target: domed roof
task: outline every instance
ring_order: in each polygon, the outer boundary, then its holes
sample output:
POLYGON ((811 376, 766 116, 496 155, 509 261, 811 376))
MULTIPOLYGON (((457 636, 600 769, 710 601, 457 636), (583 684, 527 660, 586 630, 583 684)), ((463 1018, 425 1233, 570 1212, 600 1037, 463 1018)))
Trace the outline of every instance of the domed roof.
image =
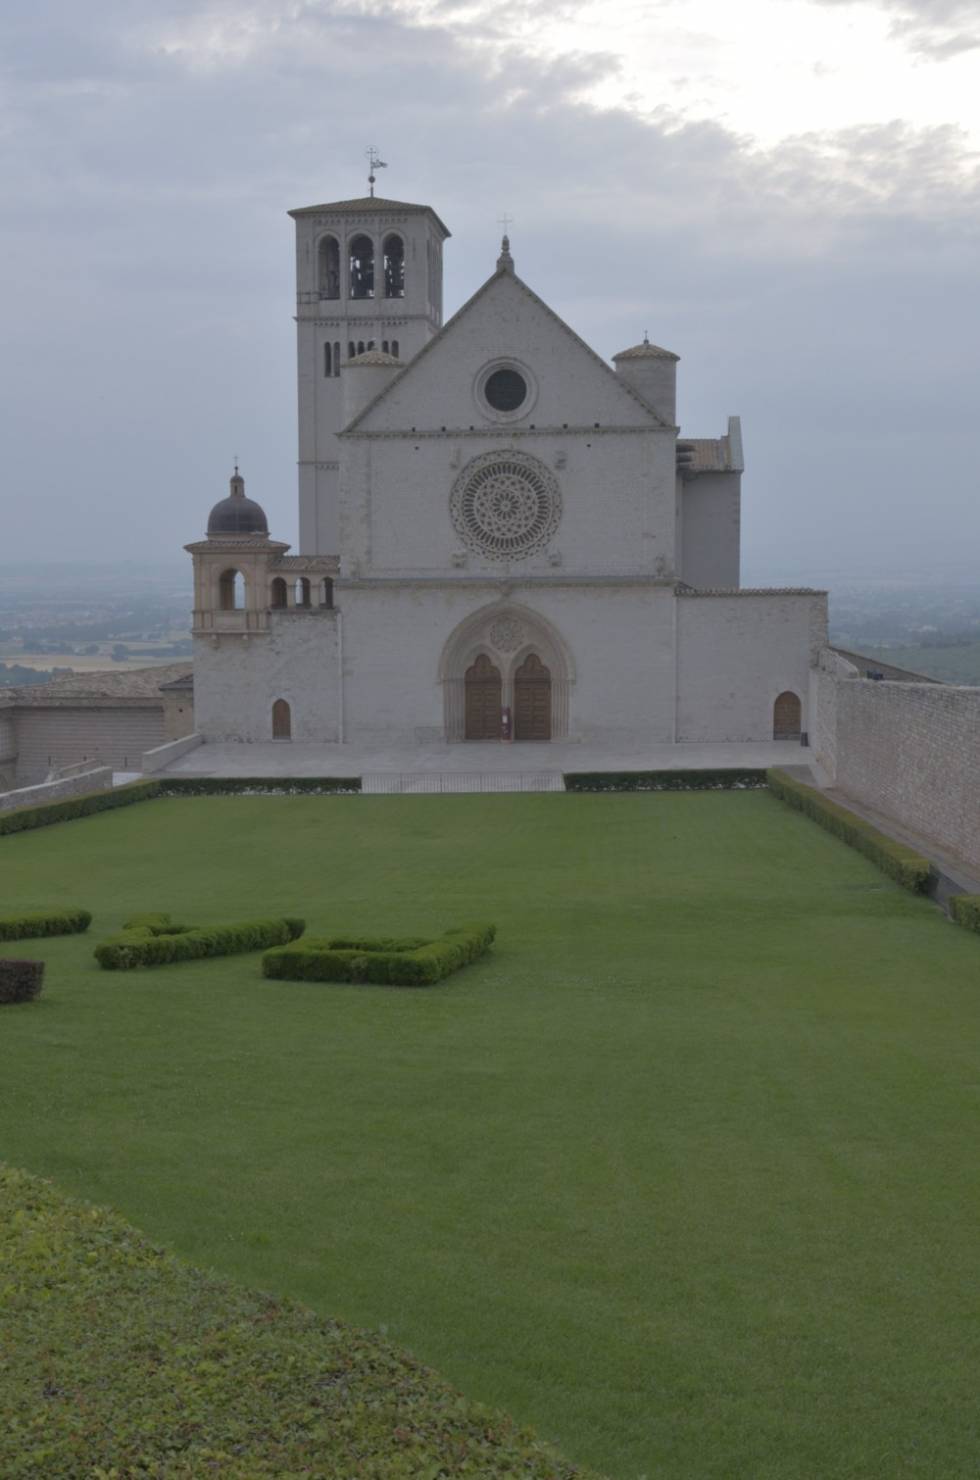
POLYGON ((213 506, 209 516, 207 528, 207 537, 226 535, 240 536, 255 535, 268 535, 268 527, 265 513, 259 504, 245 497, 244 482, 236 467, 235 473, 230 480, 230 492, 228 496, 213 506))
POLYGON ((616 354, 612 357, 614 361, 647 358, 654 358, 674 360, 679 360, 680 357, 671 351, 653 344, 645 337, 643 342, 626 349, 616 354))
POLYGON ((354 366, 377 367, 402 367, 403 361, 383 351, 375 350, 370 350, 361 353, 348 360, 342 368, 346 369, 354 366))

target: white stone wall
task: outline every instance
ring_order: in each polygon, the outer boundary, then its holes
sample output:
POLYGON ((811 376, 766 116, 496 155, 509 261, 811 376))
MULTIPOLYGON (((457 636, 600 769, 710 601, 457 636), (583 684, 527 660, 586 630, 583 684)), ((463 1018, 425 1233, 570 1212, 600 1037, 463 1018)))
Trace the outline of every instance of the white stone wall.
POLYGON ((951 849, 980 869, 980 689, 939 685, 854 679, 836 682, 836 783, 842 791, 951 849))
POLYGON ((363 575, 438 576, 466 580, 476 574, 515 579, 559 571, 569 575, 651 575, 670 578, 674 569, 674 475, 672 434, 654 431, 646 434, 592 435, 542 434, 520 438, 394 437, 359 443, 349 466, 341 516, 341 546, 347 572, 363 575), (455 480, 471 460, 491 449, 502 452, 515 447, 539 460, 558 483, 562 504, 561 522, 547 546, 524 559, 506 563, 466 550, 450 518, 450 495, 455 480))
POLYGON ((339 737, 338 668, 339 614, 333 610, 314 609, 306 611, 273 611, 269 616, 269 634, 246 638, 231 635, 195 639, 195 729, 208 741, 269 741, 272 737, 272 704, 279 698, 290 704, 293 740, 336 741, 339 737))
POLYGON ((678 650, 677 701, 677 740, 742 742, 772 740, 773 708, 777 695, 789 689, 801 699, 804 731, 809 729, 810 670, 826 641, 826 596, 821 593, 747 593, 716 596, 698 595, 677 597, 678 650))
POLYGON ((112 788, 112 770, 108 767, 98 767, 70 777, 49 782, 44 782, 15 790, 0 795, 0 812, 47 804, 112 788))
POLYGON ((681 534, 680 578, 686 583, 702 589, 739 587, 740 580, 740 474, 726 473, 703 474, 682 483, 680 502, 682 530, 681 534))
MULTIPOLYGON (((459 624, 478 611, 505 615, 518 607, 543 618, 572 658, 568 693, 568 738, 622 740, 639 737, 660 743, 674 740, 673 619, 674 596, 671 588, 649 585, 557 585, 526 587, 510 582, 504 595, 497 584, 406 589, 393 582, 390 587, 341 585, 339 598, 344 610, 344 690, 345 738, 359 743, 384 742, 412 744, 443 739, 445 698, 439 676, 440 658, 459 624)), ((504 674, 521 653, 496 659, 504 674)))
POLYGON ((17 784, 21 786, 42 781, 51 769, 88 759, 116 770, 137 770, 143 752, 161 744, 165 738, 162 702, 151 705, 110 705, 73 708, 65 705, 16 710, 17 749, 17 784))

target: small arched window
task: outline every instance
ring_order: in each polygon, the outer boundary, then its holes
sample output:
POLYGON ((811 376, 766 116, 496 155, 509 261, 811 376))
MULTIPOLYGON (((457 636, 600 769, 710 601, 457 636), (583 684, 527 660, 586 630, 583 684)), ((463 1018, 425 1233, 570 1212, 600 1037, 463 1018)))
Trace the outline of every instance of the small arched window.
POLYGON ((365 352, 365 345, 363 341, 358 341, 357 346, 357 354, 360 355, 365 352))
POLYGON ((775 699, 773 715, 773 740, 800 740, 802 727, 802 707, 800 698, 793 691, 784 691, 775 699))
POLYGON ((386 354, 390 352, 389 347, 389 341, 386 340, 382 342, 382 351, 386 354))
POLYGON ((296 580, 295 587, 295 605, 298 607, 309 607, 311 603, 310 580, 305 577, 300 577, 296 580))
POLYGON ((333 373, 334 377, 339 377, 340 373, 341 350, 341 346, 339 342, 334 342, 333 347, 333 373))
POLYGON ((277 699, 272 706, 272 736, 274 740, 289 740, 291 736, 291 712, 289 703, 283 699, 277 699))
POLYGON ((391 353, 395 358, 399 358, 399 344, 398 340, 393 340, 391 343, 391 353))
POLYGON ((323 348, 323 359, 324 363, 323 370, 324 377, 331 377, 333 372, 332 361, 332 346, 330 342, 325 342, 323 348))
POLYGON ((324 577, 321 582, 320 591, 320 604, 322 608, 333 608, 333 583, 332 579, 328 577, 324 577))
POLYGON ((404 258, 405 254, 404 243, 401 237, 396 234, 391 234, 385 238, 383 245, 385 292, 386 298, 400 298, 404 296, 405 286, 404 258))
POLYGON ((288 603, 286 581, 281 577, 275 577, 271 583, 270 602, 273 609, 282 609, 287 607, 288 603))
POLYGON ((228 569, 222 573, 219 579, 219 605, 221 610, 242 610, 245 605, 245 582, 242 573, 233 569, 228 569))
POLYGON ((353 358, 356 353, 356 348, 355 343, 352 341, 348 343, 348 358, 353 358))
POLYGON ((374 298, 374 245, 371 239, 365 235, 358 235, 351 240, 349 261, 350 283, 350 296, 354 299, 374 298))
POLYGON ((320 241, 318 251, 318 290, 320 299, 336 299, 340 297, 340 256, 338 240, 331 236, 325 236, 320 241))

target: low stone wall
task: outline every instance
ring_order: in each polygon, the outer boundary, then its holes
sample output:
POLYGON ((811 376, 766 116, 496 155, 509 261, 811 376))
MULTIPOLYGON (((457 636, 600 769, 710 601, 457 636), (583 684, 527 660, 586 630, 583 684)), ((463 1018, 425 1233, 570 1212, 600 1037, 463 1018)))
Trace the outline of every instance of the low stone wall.
POLYGON ((44 804, 94 792, 112 789, 112 770, 108 767, 97 767, 63 779, 48 781, 0 794, 0 813, 20 808, 44 804))
POLYGON ((197 732, 175 739, 143 753, 141 767, 143 774, 151 774, 163 770, 175 760, 203 743, 203 736, 197 732))
POLYGON ((838 789, 955 852, 975 868, 980 868, 980 688, 833 677, 824 671, 819 680, 821 702, 828 704, 820 718, 818 757, 838 789))

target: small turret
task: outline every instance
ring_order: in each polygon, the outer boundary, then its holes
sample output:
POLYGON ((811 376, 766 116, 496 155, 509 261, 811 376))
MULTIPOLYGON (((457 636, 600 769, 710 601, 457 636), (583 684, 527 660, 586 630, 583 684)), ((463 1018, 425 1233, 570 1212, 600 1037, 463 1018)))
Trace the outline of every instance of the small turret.
POLYGON ((651 343, 645 334, 643 342, 614 355, 613 360, 618 374, 670 427, 676 425, 676 365, 680 357, 668 350, 651 343))
POLYGON ((369 350, 346 361, 342 367, 342 377, 344 425, 349 425, 403 367, 403 362, 398 358, 382 351, 369 350))

